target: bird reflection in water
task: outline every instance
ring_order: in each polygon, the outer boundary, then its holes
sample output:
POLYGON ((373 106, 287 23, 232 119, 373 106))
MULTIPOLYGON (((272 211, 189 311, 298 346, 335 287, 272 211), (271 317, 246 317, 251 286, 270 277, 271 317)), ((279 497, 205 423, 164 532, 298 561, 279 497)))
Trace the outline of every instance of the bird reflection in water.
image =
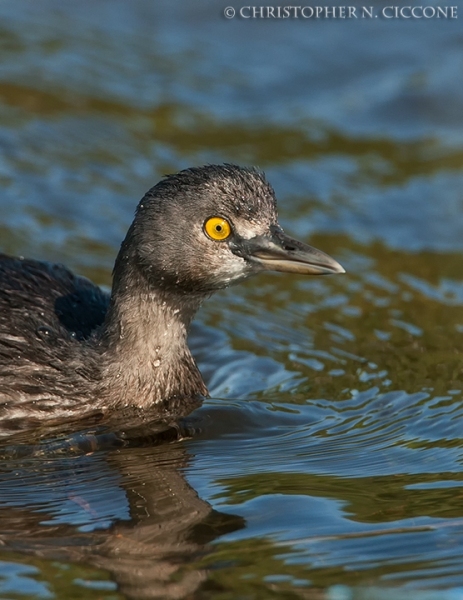
MULTIPOLYGON (((118 586, 118 591, 128 598, 182 598, 195 591, 207 576, 207 572, 193 567, 192 561, 202 553, 210 542, 224 534, 244 528, 244 520, 238 516, 217 512, 201 499, 185 479, 184 472, 191 459, 182 443, 142 446, 131 443, 124 447, 71 456, 69 445, 80 445, 77 436, 61 442, 47 442, 38 456, 31 448, 31 456, 14 456, 10 446, 3 456, 0 478, 0 543, 4 553, 21 552, 52 560, 82 562, 108 571, 118 586)), ((85 434, 79 438, 92 444, 97 437, 85 434)), ((20 453, 25 454, 25 446, 18 447, 20 453)))

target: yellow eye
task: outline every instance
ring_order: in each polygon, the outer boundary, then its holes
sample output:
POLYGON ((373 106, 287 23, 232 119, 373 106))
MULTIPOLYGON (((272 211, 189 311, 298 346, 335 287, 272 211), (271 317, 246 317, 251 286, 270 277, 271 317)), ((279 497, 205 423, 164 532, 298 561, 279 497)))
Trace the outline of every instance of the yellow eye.
POLYGON ((231 234, 232 230, 230 225, 228 221, 221 217, 212 217, 207 219, 204 225, 204 229, 207 235, 213 240, 221 241, 227 239, 231 234))

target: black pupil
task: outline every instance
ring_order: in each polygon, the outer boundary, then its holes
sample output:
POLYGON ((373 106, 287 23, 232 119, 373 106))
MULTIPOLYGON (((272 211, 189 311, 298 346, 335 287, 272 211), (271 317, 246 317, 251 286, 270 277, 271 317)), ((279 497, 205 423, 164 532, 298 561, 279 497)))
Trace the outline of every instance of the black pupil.
POLYGON ((220 225, 216 225, 216 231, 220 233, 222 230, 222 226, 220 225))

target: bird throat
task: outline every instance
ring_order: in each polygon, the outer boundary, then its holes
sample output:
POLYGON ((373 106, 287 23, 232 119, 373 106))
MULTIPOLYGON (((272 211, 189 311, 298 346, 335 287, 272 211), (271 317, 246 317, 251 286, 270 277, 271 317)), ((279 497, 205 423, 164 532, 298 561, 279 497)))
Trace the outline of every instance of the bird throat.
POLYGON ((105 407, 132 407, 147 410, 152 406, 156 411, 161 407, 167 418, 170 412, 177 414, 185 403, 185 414, 191 411, 189 403, 207 394, 207 389, 187 344, 187 334, 190 323, 204 296, 187 295, 163 290, 145 279, 141 273, 133 271, 128 275, 115 276, 111 300, 100 345, 102 353, 101 376, 98 397, 105 407))

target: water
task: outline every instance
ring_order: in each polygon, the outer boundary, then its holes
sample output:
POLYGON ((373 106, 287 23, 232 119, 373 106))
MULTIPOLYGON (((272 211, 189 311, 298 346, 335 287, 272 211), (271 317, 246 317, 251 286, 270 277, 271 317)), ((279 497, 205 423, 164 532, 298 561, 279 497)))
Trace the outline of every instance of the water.
POLYGON ((329 279, 267 274, 216 296, 204 306, 192 330, 191 345, 210 387, 211 397, 190 419, 191 438, 160 445, 148 440, 128 447, 96 446, 93 432, 4 448, 0 478, 0 598, 192 598, 201 599, 262 598, 456 600, 463 598, 462 421, 463 265, 463 32, 460 19, 340 19, 318 20, 224 19, 222 5, 212 2, 82 0, 78 3, 26 0, 0 3, 0 174, 1 246, 4 251, 65 263, 101 284, 109 285, 113 259, 139 198, 163 173, 206 162, 231 161, 263 167, 279 196, 281 220, 287 231, 332 254, 349 273, 329 279))

